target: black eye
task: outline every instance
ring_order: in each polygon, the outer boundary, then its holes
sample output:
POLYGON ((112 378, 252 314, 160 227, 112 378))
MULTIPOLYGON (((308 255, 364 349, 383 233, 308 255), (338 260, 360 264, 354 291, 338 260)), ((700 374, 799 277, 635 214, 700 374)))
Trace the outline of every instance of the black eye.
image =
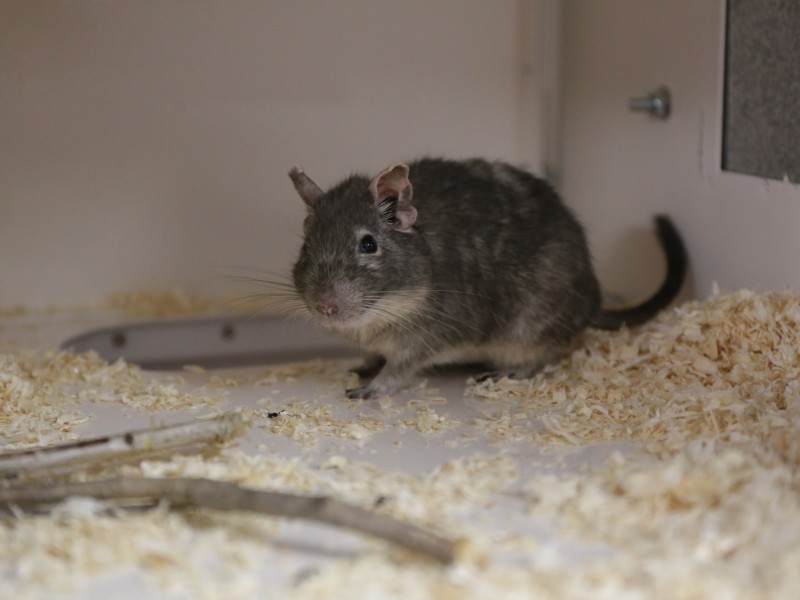
POLYGON ((377 240, 371 235, 368 234, 363 236, 359 242, 359 252, 371 254, 376 252, 378 248, 377 240))

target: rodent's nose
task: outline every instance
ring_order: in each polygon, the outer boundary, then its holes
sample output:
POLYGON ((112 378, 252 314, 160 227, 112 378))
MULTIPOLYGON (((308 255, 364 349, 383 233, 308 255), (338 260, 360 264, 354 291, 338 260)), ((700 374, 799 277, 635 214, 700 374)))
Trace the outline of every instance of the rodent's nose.
POLYGON ((332 317, 338 314, 339 308, 337 304, 333 303, 318 303, 315 307, 316 311, 321 314, 327 317, 332 317))

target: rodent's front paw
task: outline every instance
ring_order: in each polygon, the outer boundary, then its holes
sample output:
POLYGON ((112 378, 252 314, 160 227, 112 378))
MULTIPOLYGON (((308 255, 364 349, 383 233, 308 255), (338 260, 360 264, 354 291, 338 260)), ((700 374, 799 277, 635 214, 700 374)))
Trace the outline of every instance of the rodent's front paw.
POLYGON ((347 397, 353 399, 371 399, 386 395, 390 395, 403 388, 403 384, 399 381, 406 382, 405 378, 401 379, 395 375, 382 372, 368 385, 345 390, 347 397))
POLYGON ((345 390, 346 396, 351 399, 370 399, 376 396, 376 390, 369 386, 364 386, 345 390))

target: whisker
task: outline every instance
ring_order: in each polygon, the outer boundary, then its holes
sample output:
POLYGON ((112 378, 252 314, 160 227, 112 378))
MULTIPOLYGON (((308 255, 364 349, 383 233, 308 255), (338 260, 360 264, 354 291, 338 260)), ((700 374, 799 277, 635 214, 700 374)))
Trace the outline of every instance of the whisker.
POLYGON ((227 281, 231 281, 249 283, 263 284, 289 289, 294 289, 294 285, 287 281, 278 281, 267 279, 245 276, 229 275, 221 278, 227 281))
MULTIPOLYGON (((457 332, 462 328, 466 328, 481 334, 481 330, 470 323, 453 315, 428 304, 424 303, 414 308, 414 313, 417 315, 439 324, 447 328, 453 332, 457 332)), ((388 312, 397 318, 402 317, 397 312, 396 307, 392 302, 391 297, 387 302, 387 297, 371 296, 365 296, 364 299, 370 302, 375 302, 371 309, 382 309, 388 312), (384 303, 380 304, 381 299, 384 303)), ((425 330, 424 325, 420 325, 420 330, 425 330)), ((393 292, 391 296, 396 296, 393 292)))
POLYGON ((291 299, 289 300, 299 299, 299 295, 280 291, 276 292, 270 291, 268 292, 260 292, 238 297, 235 301, 243 302, 260 299, 291 299))
POLYGON ((247 271, 265 274, 271 276, 289 280, 291 276, 284 272, 275 271, 258 267, 242 266, 232 266, 217 266, 218 269, 229 271, 247 271))
POLYGON ((426 339, 429 332, 420 328, 406 317, 381 308, 376 308, 374 314, 386 324, 397 327, 410 334, 416 336, 431 355, 435 354, 435 350, 426 339))
POLYGON ((434 336, 428 325, 431 321, 440 325, 445 328, 446 335, 454 341, 459 337, 464 328, 470 329, 480 334, 480 330, 468 323, 429 306, 415 307, 413 315, 397 311, 395 303, 382 303, 377 303, 369 308, 376 313, 381 313, 382 322, 390 325, 394 324, 402 328, 407 332, 413 335, 417 335, 423 338, 430 338, 434 336))

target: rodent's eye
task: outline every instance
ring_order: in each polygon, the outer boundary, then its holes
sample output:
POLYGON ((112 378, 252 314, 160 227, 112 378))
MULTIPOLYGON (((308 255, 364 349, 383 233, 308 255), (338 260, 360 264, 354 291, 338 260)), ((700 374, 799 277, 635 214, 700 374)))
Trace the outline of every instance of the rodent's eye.
POLYGON ((365 253, 370 254, 376 252, 378 248, 377 242, 373 236, 369 234, 367 234, 360 239, 358 248, 360 253, 365 253))

